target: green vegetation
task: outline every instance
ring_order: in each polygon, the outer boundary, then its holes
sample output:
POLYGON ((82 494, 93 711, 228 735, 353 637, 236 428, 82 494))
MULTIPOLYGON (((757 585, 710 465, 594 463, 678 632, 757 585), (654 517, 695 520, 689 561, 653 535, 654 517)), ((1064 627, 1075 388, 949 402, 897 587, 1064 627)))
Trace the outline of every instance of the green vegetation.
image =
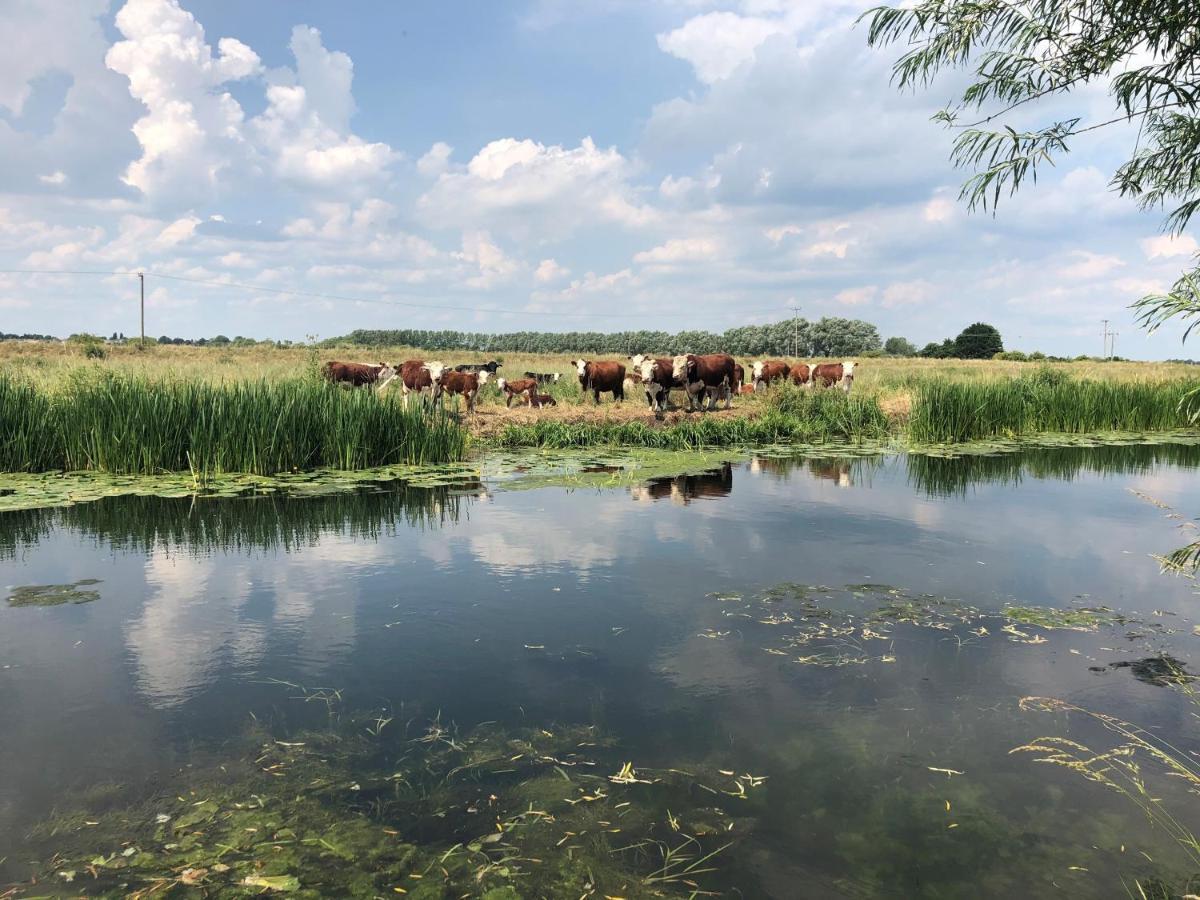
POLYGON ((317 468, 356 469, 383 465, 449 462, 463 458, 466 450, 466 434, 445 412, 424 410, 417 403, 405 411, 396 396, 344 390, 306 377, 214 384, 198 380, 160 379, 105 373, 80 372, 72 382, 55 391, 21 378, 0 373, 0 470, 22 472, 95 470, 110 473, 191 472, 196 481, 232 472, 267 474, 317 468))
POLYGON ((11 587, 6 601, 10 607, 41 607, 71 604, 79 605, 92 602, 99 598, 99 592, 90 588, 100 582, 96 579, 84 579, 74 583, 62 585, 37 585, 11 587))
POLYGON ((415 330, 359 330, 325 342, 326 346, 384 347, 404 346, 437 351, 472 351, 486 353, 578 353, 629 355, 639 353, 679 354, 723 352, 741 356, 852 356, 881 348, 881 340, 875 326, 865 321, 826 317, 814 323, 801 318, 765 325, 744 326, 730 329, 721 334, 698 331, 687 331, 674 334, 656 331, 606 333, 590 332, 521 332, 497 334, 415 330))
POLYGON ((917 443, 952 443, 999 436, 1017 436, 1041 432, 1082 433, 1108 431, 1160 431, 1187 427, 1192 421, 1184 398, 1196 384, 1179 381, 1147 382, 1124 382, 1070 379, 1057 370, 1043 369, 1031 376, 1010 380, 959 382, 937 379, 917 383, 909 424, 909 436, 917 443))

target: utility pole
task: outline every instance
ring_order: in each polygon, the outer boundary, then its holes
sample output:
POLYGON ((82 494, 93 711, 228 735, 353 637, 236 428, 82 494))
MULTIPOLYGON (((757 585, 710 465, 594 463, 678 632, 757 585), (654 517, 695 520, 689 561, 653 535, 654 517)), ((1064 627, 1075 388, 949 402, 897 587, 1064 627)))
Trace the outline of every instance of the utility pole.
POLYGON ((798 316, 800 307, 796 305, 793 305, 789 307, 793 313, 793 357, 799 357, 800 355, 798 351, 798 316))
POLYGON ((138 274, 140 285, 140 321, 141 343, 144 347, 145 339, 144 291, 144 272, 139 272, 138 274))
POLYGON ((1106 359, 1108 355, 1109 337, 1108 325, 1109 319, 1102 319, 1104 328, 1103 337, 1103 346, 1102 357, 1106 359))

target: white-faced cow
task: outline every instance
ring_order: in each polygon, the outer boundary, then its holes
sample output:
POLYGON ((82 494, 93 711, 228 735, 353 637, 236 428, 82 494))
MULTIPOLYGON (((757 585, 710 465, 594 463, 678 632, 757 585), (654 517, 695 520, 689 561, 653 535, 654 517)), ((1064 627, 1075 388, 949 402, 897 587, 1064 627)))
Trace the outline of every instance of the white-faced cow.
POLYGON ((789 374, 791 367, 786 362, 775 360, 755 362, 752 367, 753 377, 753 383, 756 391, 763 390, 774 381, 786 379, 789 374))
POLYGON ((353 387, 366 386, 384 386, 396 376, 395 369, 385 363, 371 364, 328 361, 321 369, 322 376, 332 383, 353 387))
POLYGON ((718 400, 724 398, 727 410, 731 407, 732 389, 734 378, 734 359, 726 354, 713 354, 701 355, 690 354, 673 357, 673 378, 683 383, 688 396, 690 410, 703 405, 703 396, 708 395, 710 410, 714 409, 718 400))
POLYGON ((538 383, 534 378, 527 378, 515 380, 508 380, 500 376, 497 380, 497 385, 504 397, 506 406, 510 408, 513 400, 519 398, 525 402, 529 402, 530 395, 537 391, 538 383))
POLYGON ((449 394, 463 396, 466 402, 467 412, 473 414, 475 410, 475 401, 479 391, 486 383, 490 375, 486 369, 477 373, 467 373, 455 371, 445 372, 442 377, 442 389, 449 394))
POLYGON ((837 384, 847 395, 851 389, 855 373, 856 363, 851 361, 846 361, 839 363, 826 363, 814 365, 811 374, 813 385, 817 387, 829 387, 837 384))
POLYGON ((624 401, 625 365, 614 362, 602 362, 580 359, 573 362, 577 371, 581 388, 584 394, 591 393, 597 406, 600 401, 600 394, 604 392, 612 392, 615 401, 624 401))
POLYGON ((421 360, 413 360, 404 361, 399 368, 399 376, 401 380, 405 406, 407 407, 410 393, 420 394, 428 389, 431 394, 431 398, 436 401, 440 397, 442 390, 442 382, 447 370, 443 363, 435 361, 427 363, 421 360))
POLYGON ((797 363, 792 366, 788 377, 793 384, 812 387, 812 382, 810 376, 810 368, 808 364, 802 363, 797 363))
POLYGON ((642 357, 639 374, 649 407, 659 415, 665 410, 669 399, 669 392, 675 384, 672 359, 668 358, 657 359, 642 357))

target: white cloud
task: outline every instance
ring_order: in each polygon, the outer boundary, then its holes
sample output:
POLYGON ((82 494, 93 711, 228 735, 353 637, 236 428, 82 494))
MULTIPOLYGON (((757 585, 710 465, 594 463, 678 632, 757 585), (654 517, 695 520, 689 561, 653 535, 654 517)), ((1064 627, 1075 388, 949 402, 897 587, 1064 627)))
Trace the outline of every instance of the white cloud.
POLYGON ((923 217, 926 222, 935 223, 941 223, 949 221, 955 216, 956 206, 954 202, 945 196, 935 196, 924 206, 923 217))
POLYGON ((834 298, 837 303, 846 306, 856 306, 868 304, 874 299, 878 292, 877 286, 863 286, 865 287, 845 289, 837 293, 834 298))
POLYGON ((926 280, 914 280, 916 281, 898 282, 890 284, 884 289, 882 296, 882 307, 889 308, 926 303, 934 296, 934 286, 926 280))
POLYGON ((435 177, 447 170, 453 149, 448 143, 437 141, 430 148, 417 162, 417 169, 420 174, 427 177, 435 177))
POLYGON ((456 254, 458 259, 477 269, 477 273, 468 277, 465 283, 471 288, 489 289, 511 278, 520 268, 520 264, 507 256, 501 248, 493 242, 490 235, 484 231, 474 231, 463 234, 461 253, 456 254))
POLYGON ((462 171, 445 171, 418 201, 417 210, 440 225, 461 225, 469 228, 485 220, 557 240, 577 228, 608 222, 636 227, 651 222, 655 213, 641 204, 630 185, 631 165, 615 148, 601 149, 588 137, 576 148, 543 145, 534 141, 506 138, 487 143, 462 171))
POLYGON ((753 60, 755 49, 771 36, 786 34, 788 30, 782 23, 758 17, 747 17, 728 12, 711 12, 690 19, 682 26, 670 32, 658 35, 658 45, 663 51, 691 63, 700 81, 710 83, 729 77, 739 66, 753 60))
POLYGON ((570 275, 570 270, 562 266, 555 259, 550 258, 541 260, 534 274, 535 280, 541 284, 548 284, 565 278, 570 275))
POLYGON ((838 259, 845 259, 849 248, 855 241, 848 240, 846 241, 819 241, 805 247, 801 254, 805 258, 815 258, 826 256, 834 257, 838 259))
POLYGON ((1194 238, 1188 234, 1178 235, 1167 234, 1145 239, 1139 243, 1147 259, 1168 259, 1196 255, 1200 248, 1194 238))
POLYGON ((721 246, 714 238, 684 238, 670 240, 649 250, 637 253, 634 257, 634 262, 645 265, 669 265, 685 262, 709 261, 721 254, 721 246))
POLYGON ((1070 255, 1075 261, 1059 269, 1061 276, 1072 279, 1094 279, 1104 277, 1118 268, 1125 266, 1125 262, 1118 257, 1111 255, 1099 254, 1087 251, 1073 251, 1070 255))
POLYGON ((38 175, 38 178, 42 183, 53 186, 63 186, 68 182, 69 178, 63 171, 59 170, 49 174, 38 175))

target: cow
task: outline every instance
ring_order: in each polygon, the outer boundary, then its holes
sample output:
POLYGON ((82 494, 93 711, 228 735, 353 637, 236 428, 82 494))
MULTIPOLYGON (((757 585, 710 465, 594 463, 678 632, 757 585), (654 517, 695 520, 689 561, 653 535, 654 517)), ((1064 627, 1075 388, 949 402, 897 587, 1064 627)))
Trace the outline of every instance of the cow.
POLYGON ((528 401, 529 395, 537 390, 538 384, 535 379, 529 378, 509 381, 500 376, 497 380, 497 385, 504 396, 506 407, 511 408, 512 401, 518 397, 528 401))
POLYGON ((454 371, 444 373, 442 380, 442 389, 447 393, 461 395, 465 397, 467 412, 473 414, 475 410, 475 401, 479 391, 486 383, 491 373, 485 370, 475 373, 469 373, 454 371))
POLYGON ((852 361, 847 361, 840 363, 826 363, 813 365, 811 376, 814 387, 827 387, 837 384, 846 394, 850 392, 855 373, 856 363, 852 361))
POLYGON ((735 362, 734 369, 734 378, 733 389, 734 393, 742 393, 741 389, 745 381, 745 370, 743 366, 735 362))
POLYGON ((460 364, 455 367, 455 371, 462 373, 476 373, 486 371, 491 375, 495 374, 497 369, 503 366, 497 361, 488 361, 490 362, 479 364, 460 364))
POLYGON ((791 368, 787 363, 776 360, 755 362, 752 368, 753 376, 753 383, 756 390, 764 390, 772 381, 787 379, 791 368))
POLYGON ((703 405, 697 398, 706 393, 709 398, 709 410, 715 409, 717 400, 724 396, 726 409, 731 408, 732 389, 735 362, 728 354, 712 354, 702 355, 689 354, 673 357, 673 377, 684 384, 689 399, 689 410, 703 405))
POLYGON ((531 407, 538 408, 544 406, 556 406, 557 402, 554 397, 548 394, 539 394, 534 391, 528 395, 529 399, 529 403, 531 407))
POLYGON ((321 376, 332 383, 356 387, 377 385, 382 388, 396 376, 396 370, 386 363, 370 364, 329 361, 321 367, 321 376))
POLYGON ((553 373, 537 373, 528 371, 523 374, 525 379, 532 379, 539 384, 557 383, 562 378, 562 373, 557 372, 553 373))
POLYGON ((738 390, 737 394, 744 395, 750 395, 755 393, 755 387, 751 384, 742 384, 738 390))
POLYGON ((625 365, 614 362, 589 361, 580 359, 573 362, 578 374, 581 389, 584 394, 593 393, 595 405, 600 403, 600 394, 604 392, 612 392, 614 401, 624 401, 625 365))
POLYGON ((436 361, 427 363, 421 360, 414 359, 403 362, 399 368, 399 376, 401 380, 405 407, 407 407, 410 392, 420 395, 426 389, 430 390, 432 399, 436 401, 440 397, 442 390, 442 383, 447 370, 444 364, 436 361))
POLYGON ((789 375, 789 380, 796 385, 812 386, 812 382, 810 378, 810 369, 809 365, 802 363, 797 363, 791 367, 789 375))
POLYGON ((640 365, 640 375, 649 407, 659 415, 665 410, 669 397, 670 389, 674 386, 673 361, 668 358, 654 359, 643 356, 640 365))
POLYGON ((699 474, 651 479, 642 485, 636 485, 630 488, 630 493, 635 501, 644 502, 668 498, 674 503, 686 505, 694 499, 711 499, 727 496, 731 493, 733 485, 733 472, 731 463, 724 463, 717 469, 699 474))

